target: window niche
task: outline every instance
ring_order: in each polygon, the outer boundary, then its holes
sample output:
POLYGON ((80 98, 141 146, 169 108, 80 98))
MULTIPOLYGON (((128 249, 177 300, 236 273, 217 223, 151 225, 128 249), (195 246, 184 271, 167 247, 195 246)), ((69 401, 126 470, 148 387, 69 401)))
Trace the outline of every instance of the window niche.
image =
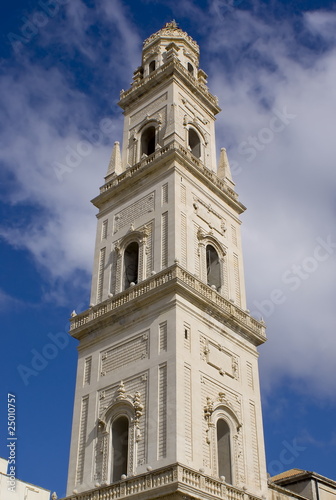
POLYGON ((141 158, 144 154, 148 156, 155 152, 156 140, 156 133, 155 126, 152 125, 148 127, 142 132, 141 139, 141 158))
POLYGON ((228 283, 226 257, 226 251, 222 244, 211 234, 207 234, 200 226, 197 231, 199 262, 199 275, 201 280, 221 294, 227 296, 228 283))
POLYGON ((194 69, 193 65, 189 62, 188 61, 187 68, 189 73, 193 76, 194 76, 194 69))
POLYGON ((209 451, 211 458, 211 468, 214 475, 225 479, 226 483, 234 485, 237 481, 237 470, 242 466, 243 460, 242 447, 243 437, 241 432, 242 424, 238 416, 234 410, 225 393, 219 391, 218 397, 214 400, 208 396, 204 408, 204 416, 207 423, 206 436, 206 441, 209 446, 209 451))
POLYGON ((215 287, 218 292, 221 287, 221 271, 220 260, 217 252, 212 245, 206 245, 206 257, 207 279, 207 284, 212 287, 215 287))
POLYGON ((232 476, 231 453, 231 442, 230 429, 228 423, 223 419, 221 418, 217 420, 216 429, 217 454, 218 466, 218 477, 224 476, 227 483, 232 484, 232 476))
POLYGON ((124 289, 129 288, 132 283, 137 284, 138 282, 139 253, 139 244, 134 241, 129 244, 125 249, 124 254, 124 289))
POLYGON ((193 128, 189 128, 188 133, 188 146, 190 147, 191 151, 191 152, 195 157, 200 158, 201 156, 201 143, 200 138, 198 134, 193 128))
MULTIPOLYGON (((121 381, 108 408, 104 407, 104 410, 98 419, 97 440, 97 448, 100 452, 96 463, 96 476, 101 484, 107 484, 122 480, 121 479, 123 475, 129 477, 134 475, 138 461, 138 449, 144 428, 144 422, 141 423, 144 407, 141 400, 141 393, 128 394, 125 389, 123 382, 121 381)), ((105 391, 100 391, 100 398, 102 405, 105 397, 105 391)), ((142 447, 142 451, 144 445, 142 441, 142 447)))
POLYGON ((155 71, 156 67, 156 62, 157 61, 153 60, 149 63, 148 69, 149 67, 149 74, 150 74, 155 71))
POLYGON ((129 432, 129 419, 125 416, 119 416, 112 424, 112 430, 111 434, 112 444, 111 448, 112 450, 111 477, 111 481, 115 482, 120 480, 122 475, 127 475, 128 467, 128 454, 129 432))
POLYGON ((152 222, 135 230, 132 223, 127 235, 114 243, 114 250, 111 264, 111 294, 119 293, 127 289, 131 286, 138 284, 144 279, 149 276, 151 272, 152 252, 152 222))

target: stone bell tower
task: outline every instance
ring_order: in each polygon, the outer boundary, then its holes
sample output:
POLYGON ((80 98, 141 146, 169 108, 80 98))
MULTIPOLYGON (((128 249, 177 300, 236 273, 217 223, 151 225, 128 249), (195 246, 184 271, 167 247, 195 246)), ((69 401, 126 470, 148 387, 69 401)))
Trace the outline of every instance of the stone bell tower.
POLYGON ((172 496, 176 498, 228 498, 232 500, 253 500, 267 496, 267 486, 257 360, 257 346, 265 341, 265 326, 249 315, 246 306, 239 217, 245 208, 238 199, 231 176, 225 149, 221 150, 218 167, 216 162, 215 117, 220 110, 217 99, 209 92, 205 73, 199 67, 199 46, 172 21, 144 42, 141 65, 135 72, 131 88, 121 92, 119 104, 125 113, 122 152, 115 142, 105 181, 93 203, 99 209, 90 308, 81 314, 72 313, 71 334, 80 341, 68 485, 69 498, 88 500, 120 498, 126 496, 153 498, 172 496))

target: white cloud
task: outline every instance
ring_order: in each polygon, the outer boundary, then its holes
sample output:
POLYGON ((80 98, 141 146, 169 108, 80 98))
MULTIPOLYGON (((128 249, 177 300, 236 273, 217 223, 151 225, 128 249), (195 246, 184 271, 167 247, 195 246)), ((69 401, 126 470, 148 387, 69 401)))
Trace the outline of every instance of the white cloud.
MULTIPOLYGON (((304 392, 312 392, 318 397, 335 398, 336 383, 334 357, 335 349, 335 323, 331 298, 335 296, 335 247, 329 258, 316 264, 316 268, 301 280, 297 289, 292 290, 283 278, 285 272, 293 274, 293 266, 305 264, 308 269, 315 268, 312 260, 319 238, 326 240, 328 236, 336 244, 334 195, 336 186, 334 144, 334 111, 336 103, 335 79, 336 75, 336 46, 330 43, 329 29, 324 43, 329 43, 328 50, 319 54, 297 44, 293 38, 283 38, 284 33, 291 34, 291 27, 284 21, 278 33, 273 30, 271 44, 268 37, 269 31, 249 13, 235 12, 235 17, 241 31, 236 28, 236 38, 230 40, 232 33, 227 24, 219 28, 209 40, 209 51, 229 50, 230 45, 252 42, 257 32, 258 39, 253 47, 227 76, 220 64, 221 54, 214 58, 210 64, 210 87, 219 97, 223 111, 218 118, 218 146, 229 146, 229 156, 236 172, 234 178, 241 201, 249 208, 243 218, 243 245, 250 310, 256 310, 255 302, 265 305, 259 308, 266 321, 270 340, 263 349, 261 360, 263 386, 270 391, 279 382, 291 376, 298 381, 297 388, 304 392), (270 122, 278 110, 285 110, 294 117, 278 132, 270 132, 270 122), (274 289, 280 290, 284 298, 284 303, 270 305, 270 297, 274 289), (253 146, 252 138, 257 138, 257 146, 253 146), (296 58, 291 57, 296 49, 296 58)), ((310 13, 305 29, 322 25, 320 13, 310 13)), ((332 15, 328 20, 335 30, 336 20, 332 15)), ((324 36, 321 28, 319 35, 324 36)))
MULTIPOLYGON (((3 63, 4 74, 0 84, 0 106, 6 119, 0 131, 2 147, 0 153, 0 159, 11 179, 9 191, 3 195, 11 206, 26 206, 25 217, 9 226, 1 225, 0 234, 15 248, 24 248, 30 251, 39 266, 49 273, 52 280, 58 278, 69 279, 77 268, 91 272, 95 229, 95 208, 89 205, 89 200, 96 196, 106 170, 114 140, 122 138, 122 113, 114 114, 111 107, 104 110, 99 116, 83 92, 75 86, 71 70, 53 61, 54 67, 49 67, 42 58, 38 63, 31 56, 32 45, 27 44, 22 47, 17 64, 3 63), (102 121, 107 119, 109 127, 102 128, 102 121)), ((94 62, 94 56, 106 58, 106 53, 99 56, 93 40, 88 33, 89 27, 102 16, 101 22, 106 30, 120 24, 125 30, 112 34, 127 42, 119 48, 118 57, 122 63, 118 68, 118 76, 131 73, 130 56, 134 47, 139 51, 139 43, 130 23, 127 31, 126 16, 119 1, 101 3, 101 12, 95 11, 91 20, 88 9, 80 0, 75 4, 67 4, 67 16, 51 19, 54 30, 40 30, 38 41, 43 44, 62 43, 64 47, 71 47, 94 62)), ((118 94, 117 88, 111 99, 111 105, 118 94)), ((108 70, 104 66, 102 75, 108 70)))
MULTIPOLYGON (((334 362, 335 342, 332 298, 335 294, 335 255, 320 264, 293 292, 283 280, 283 274, 313 255, 319 238, 330 236, 336 241, 334 226, 335 161, 334 156, 334 113, 336 97, 336 50, 333 37, 336 22, 334 14, 311 12, 303 19, 304 32, 320 37, 329 49, 319 54, 298 42, 290 21, 282 20, 276 27, 254 14, 233 8, 224 14, 223 3, 213 2, 209 12, 200 16, 200 9, 192 2, 184 0, 177 5, 182 17, 189 15, 207 38, 201 46, 201 59, 209 74, 209 88, 219 96, 222 110, 217 122, 217 147, 228 147, 230 163, 235 164, 237 190, 248 211, 243 216, 243 245, 250 310, 255 309, 254 302, 268 300, 273 289, 281 289, 285 299, 266 320, 271 341, 264 347, 261 359, 264 387, 271 389, 282 377, 293 377, 302 382, 302 391, 312 390, 324 397, 334 397, 336 386, 334 362), (295 116, 265 144, 272 121, 279 110, 295 116), (257 137, 260 150, 249 144, 250 138, 257 137), (255 149, 255 154, 247 154, 242 142, 255 149)), ((0 158, 15 179, 15 191, 8 192, 7 201, 13 205, 24 204, 37 210, 27 209, 27 220, 1 230, 3 237, 14 246, 29 249, 39 265, 51 272, 51 277, 66 279, 79 269, 90 273, 95 229, 94 209, 87 201, 96 195, 107 166, 113 141, 121 138, 122 115, 109 109, 98 113, 94 111, 95 98, 88 99, 72 80, 71 66, 38 64, 29 57, 30 49, 28 45, 20 58, 21 67, 9 67, 0 85, 0 105, 6 119, 6 131, 2 128, 0 158), (83 137, 80 129, 95 130, 104 116, 110 117, 112 132, 59 181, 54 171, 55 161, 63 165, 70 148, 75 151, 83 137)), ((97 89, 108 89, 112 103, 118 98, 117 78, 128 83, 130 74, 140 63, 141 40, 122 2, 104 0, 95 11, 77 0, 67 7, 65 15, 51 21, 54 28, 39 32, 39 41, 46 47, 61 43, 68 58, 84 58, 107 83, 97 89), (93 26, 100 26, 100 37, 89 34, 93 26)))

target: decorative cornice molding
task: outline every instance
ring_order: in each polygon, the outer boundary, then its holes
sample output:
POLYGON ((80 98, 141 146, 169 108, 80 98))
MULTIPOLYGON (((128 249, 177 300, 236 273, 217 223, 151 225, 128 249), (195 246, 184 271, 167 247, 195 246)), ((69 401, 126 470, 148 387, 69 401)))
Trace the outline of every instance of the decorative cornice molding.
POLYGON ((140 306, 148 301, 153 302, 153 295, 160 297, 160 291, 164 294, 169 292, 172 288, 182 294, 192 295, 192 301, 199 302, 203 309, 206 303, 206 312, 215 319, 231 328, 254 345, 259 345, 266 341, 265 325, 254 318, 213 289, 177 264, 144 280, 140 283, 79 314, 71 319, 70 331, 73 336, 79 339, 86 335, 111 323, 111 316, 115 316, 119 313, 125 315, 127 308, 134 309, 135 301, 140 306))

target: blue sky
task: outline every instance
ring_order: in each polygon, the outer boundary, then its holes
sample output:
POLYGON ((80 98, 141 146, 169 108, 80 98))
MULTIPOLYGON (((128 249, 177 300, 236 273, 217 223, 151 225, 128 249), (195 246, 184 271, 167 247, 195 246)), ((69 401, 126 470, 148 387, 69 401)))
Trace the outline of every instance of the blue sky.
POLYGON ((237 190, 248 211, 242 216, 244 253, 249 310, 258 317, 265 317, 269 341, 260 348, 260 370, 268 470, 273 474, 292 467, 304 468, 336 479, 336 411, 335 260, 335 196, 336 8, 331 1, 281 1, 217 0, 191 1, 114 0, 45 2, 12 0, 9 5, 1 5, 0 157, 1 171, 0 231, 1 261, 0 307, 2 330, 1 369, 2 391, 0 415, 1 437, 0 456, 6 457, 6 392, 16 394, 18 434, 17 453, 17 477, 65 495, 76 364, 76 341, 67 336, 69 312, 84 310, 88 306, 95 226, 95 210, 89 203, 102 183, 114 141, 121 140, 122 114, 117 105, 120 90, 128 88, 134 69, 139 65, 142 41, 173 18, 201 45, 201 67, 207 72, 210 90, 218 96, 222 110, 217 120, 217 149, 227 148, 237 190), (59 164, 64 164, 66 156, 90 136, 92 145, 89 153, 76 158, 68 171, 61 174, 59 164), (105 119, 109 119, 110 133, 97 133, 105 119))

